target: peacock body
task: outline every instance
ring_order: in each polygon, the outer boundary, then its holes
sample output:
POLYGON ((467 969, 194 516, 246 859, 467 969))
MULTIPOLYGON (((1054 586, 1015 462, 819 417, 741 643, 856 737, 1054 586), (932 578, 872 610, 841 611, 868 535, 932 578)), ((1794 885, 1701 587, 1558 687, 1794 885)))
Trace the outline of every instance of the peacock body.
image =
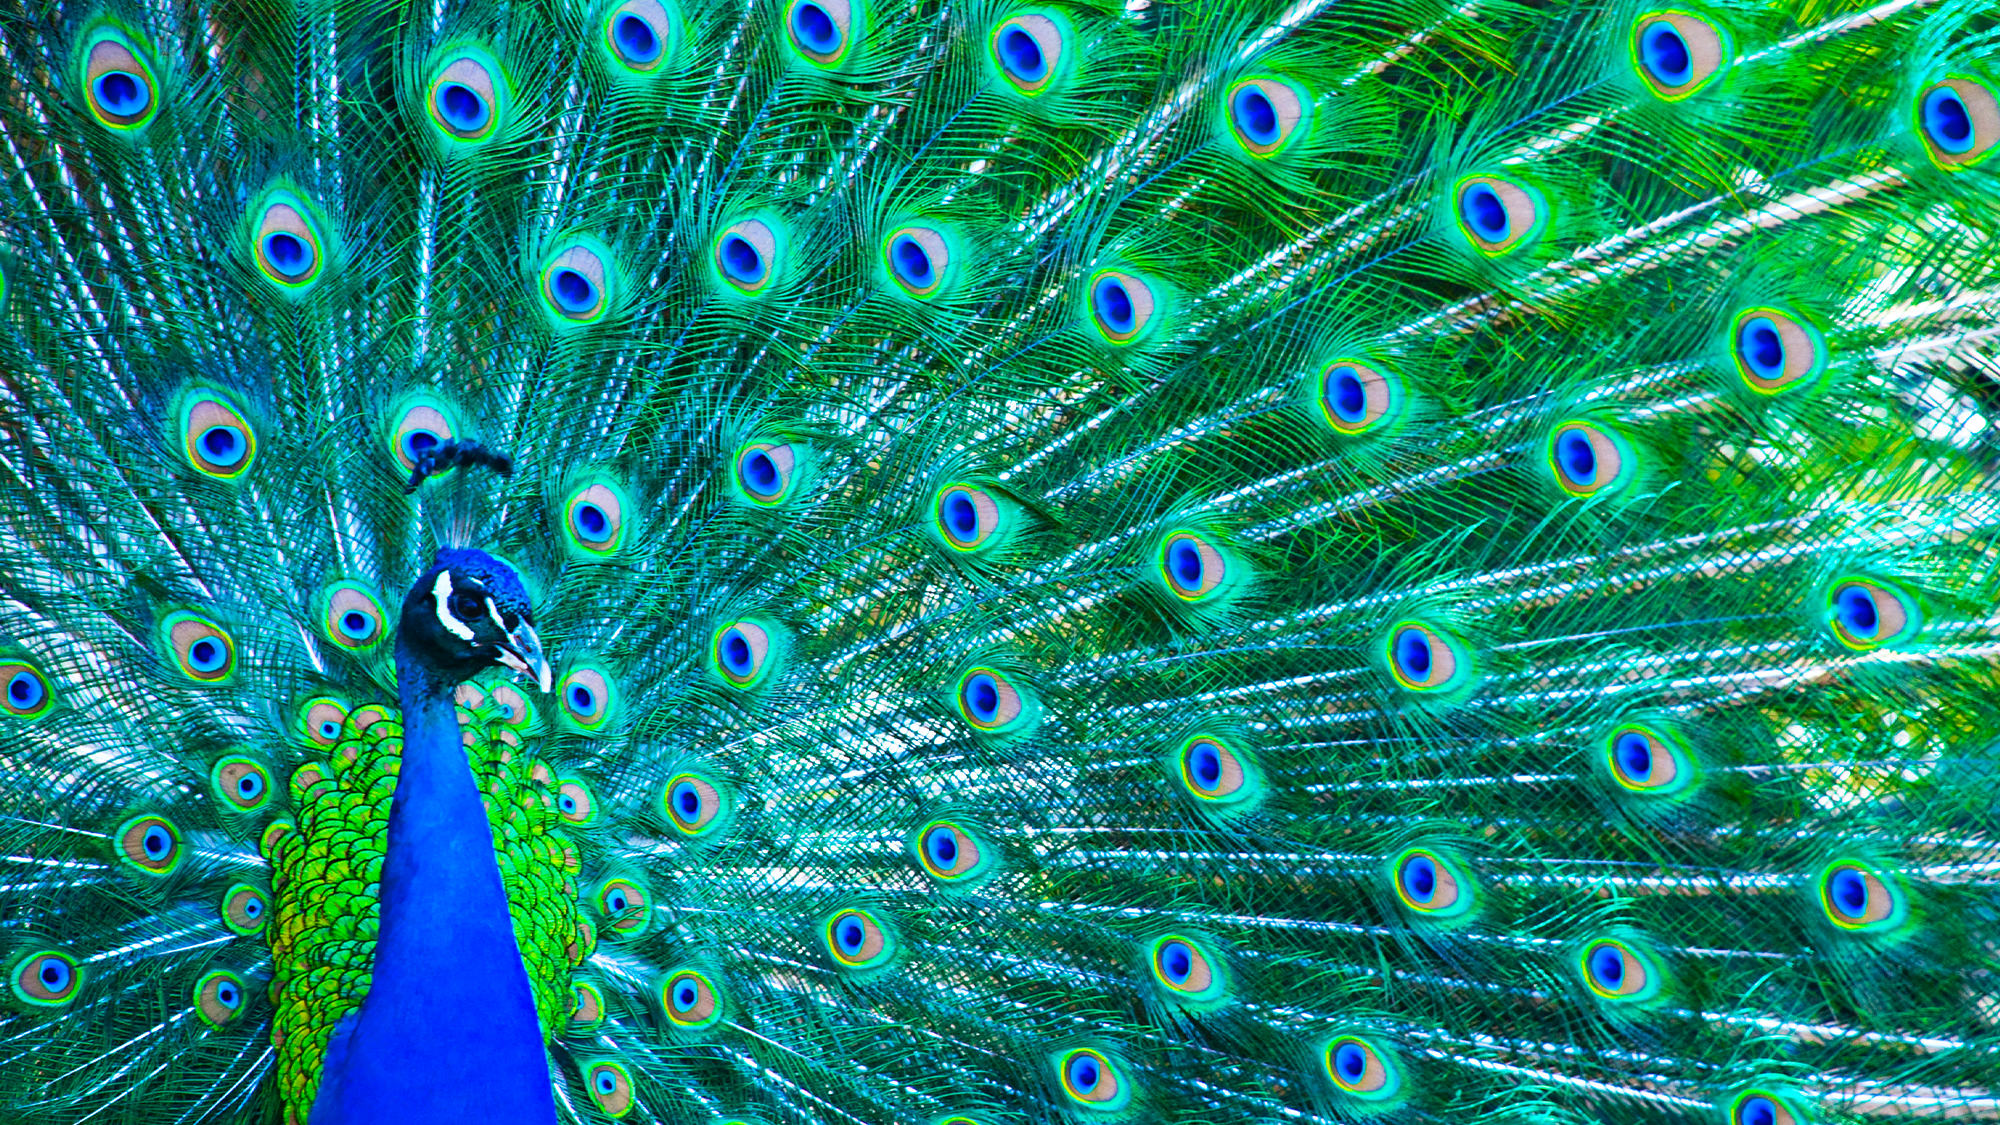
POLYGON ((6 3, 0 7, 0 970, 0 1119, 28 1122, 1046 1122, 1821 1123, 2000 1118, 2000 872, 1995 333, 2000 326, 2000 26, 1980 3, 1127 0, 880 0, 6 3))

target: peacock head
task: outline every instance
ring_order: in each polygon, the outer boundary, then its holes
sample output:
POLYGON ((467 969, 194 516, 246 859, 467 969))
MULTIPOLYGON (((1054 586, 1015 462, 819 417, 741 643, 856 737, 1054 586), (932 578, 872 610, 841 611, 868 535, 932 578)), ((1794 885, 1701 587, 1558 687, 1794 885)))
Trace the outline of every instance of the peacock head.
POLYGON ((518 575, 506 564, 476 549, 441 549, 432 566, 414 584, 403 604, 399 628, 399 644, 420 669, 434 675, 445 686, 456 686, 487 667, 502 666, 531 675, 544 693, 552 689, 552 672, 533 626, 530 599, 518 575))

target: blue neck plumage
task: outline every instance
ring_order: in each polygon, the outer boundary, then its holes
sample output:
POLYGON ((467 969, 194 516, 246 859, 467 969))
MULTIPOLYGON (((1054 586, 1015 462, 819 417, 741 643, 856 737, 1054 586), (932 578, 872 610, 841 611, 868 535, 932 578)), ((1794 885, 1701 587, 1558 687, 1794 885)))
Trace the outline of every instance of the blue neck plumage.
POLYGON ((392 806, 380 886, 380 922, 370 991, 358 1013, 341 1022, 330 1045, 311 1125, 371 1122, 477 1122, 482 1125, 554 1122, 554 1109, 547 1058, 531 987, 518 947, 492 844, 491 829, 471 772, 452 701, 453 687, 426 674, 398 644, 397 663, 404 725, 402 765, 392 806))

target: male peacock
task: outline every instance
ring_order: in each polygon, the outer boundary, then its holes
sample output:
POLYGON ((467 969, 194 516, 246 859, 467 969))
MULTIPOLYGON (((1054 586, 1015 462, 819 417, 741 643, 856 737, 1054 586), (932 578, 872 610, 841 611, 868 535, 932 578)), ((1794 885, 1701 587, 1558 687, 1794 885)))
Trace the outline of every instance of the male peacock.
POLYGON ((0 0, 0 1002, 0 1120, 47 1122, 1074 1122, 1790 1125, 2000 1117, 2000 637, 1993 335, 2000 330, 2000 20, 1969 0, 1619 0, 1569 7, 1516 0, 759 0, 725 7, 670 0, 117 0, 61 5, 0 0))

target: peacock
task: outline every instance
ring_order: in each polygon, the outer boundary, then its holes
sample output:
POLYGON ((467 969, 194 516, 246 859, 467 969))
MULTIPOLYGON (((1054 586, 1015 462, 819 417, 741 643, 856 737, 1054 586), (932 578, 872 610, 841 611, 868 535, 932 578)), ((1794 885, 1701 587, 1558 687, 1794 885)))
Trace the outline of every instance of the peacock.
POLYGON ((2000 1118, 2000 17, 1981 0, 315 0, 0 0, 0 1122, 822 1125, 1819 1125, 2000 1118))

